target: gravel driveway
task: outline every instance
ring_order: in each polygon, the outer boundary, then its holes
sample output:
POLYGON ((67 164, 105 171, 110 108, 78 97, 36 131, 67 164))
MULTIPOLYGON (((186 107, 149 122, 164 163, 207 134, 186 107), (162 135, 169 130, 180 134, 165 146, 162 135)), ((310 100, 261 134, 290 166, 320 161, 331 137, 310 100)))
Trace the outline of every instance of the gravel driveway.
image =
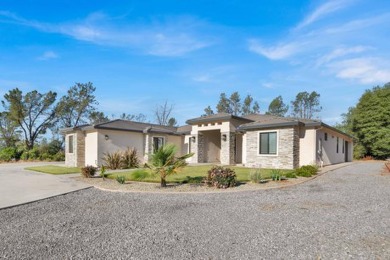
POLYGON ((326 174, 306 183, 282 189, 227 193, 201 194, 167 194, 113 193, 90 189, 0 211, 0 258, 23 259, 68 259, 72 258, 117 259, 322 259, 390 259, 390 175, 380 175, 384 163, 357 163, 326 174))

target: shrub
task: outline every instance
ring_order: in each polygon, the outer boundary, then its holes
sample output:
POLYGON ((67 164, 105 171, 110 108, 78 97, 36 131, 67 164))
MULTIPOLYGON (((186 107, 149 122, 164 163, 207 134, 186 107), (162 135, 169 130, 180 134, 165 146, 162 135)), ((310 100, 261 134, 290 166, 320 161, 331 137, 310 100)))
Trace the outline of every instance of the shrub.
POLYGON ((17 149, 13 147, 7 147, 0 150, 0 161, 4 161, 8 162, 12 160, 13 159, 17 160, 19 156, 18 155, 17 149))
POLYGON ((55 161, 65 161, 65 155, 64 151, 59 151, 54 155, 52 156, 52 160, 55 161))
POLYGON ((109 168, 113 170, 118 169, 120 169, 121 165, 121 152, 117 151, 118 152, 108 153, 104 153, 103 161, 105 161, 105 165, 109 168))
POLYGON ((96 167, 87 165, 86 167, 82 167, 81 170, 82 175, 87 178, 90 178, 95 175, 95 174, 97 170, 97 168, 96 167))
POLYGON ((260 169, 251 169, 249 173, 249 179, 254 183, 258 183, 262 180, 261 175, 260 169))
POLYGON ((122 168, 127 169, 131 168, 135 168, 139 167, 139 161, 137 153, 137 150, 134 148, 127 148, 127 150, 123 152, 121 160, 121 164, 122 168))
POLYGON ((271 179, 274 181, 278 181, 282 180, 282 176, 283 178, 281 170, 276 169, 272 169, 274 170, 271 170, 271 179))
POLYGON ((103 179, 107 176, 105 176, 106 168, 103 164, 101 167, 100 173, 100 177, 104 178, 102 179, 105 180, 103 179))
POLYGON ((119 174, 116 178, 117 182, 121 184, 124 184, 126 180, 125 176, 119 176, 119 174))
POLYGON ((285 176, 287 178, 297 178, 297 176, 295 172, 294 171, 290 171, 286 173, 285 176))
POLYGON ((220 166, 214 166, 208 171, 208 175, 205 179, 206 184, 219 188, 225 188, 234 187, 236 184, 236 176, 235 171, 229 168, 225 168, 220 166))
POLYGON ((318 170, 318 167, 316 166, 309 165, 305 165, 295 170, 295 172, 297 176, 306 177, 311 177, 311 176, 316 174, 318 170))

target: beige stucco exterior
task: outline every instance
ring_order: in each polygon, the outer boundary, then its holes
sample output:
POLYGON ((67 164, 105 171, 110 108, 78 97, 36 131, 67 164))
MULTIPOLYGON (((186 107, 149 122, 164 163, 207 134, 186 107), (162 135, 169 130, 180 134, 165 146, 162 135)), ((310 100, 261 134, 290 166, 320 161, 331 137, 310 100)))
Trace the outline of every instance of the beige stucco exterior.
POLYGON ((329 126, 317 121, 303 122, 286 119, 280 125, 276 124, 267 126, 254 124, 243 130, 239 124, 248 123, 247 119, 236 117, 225 117, 221 120, 199 122, 195 120, 185 132, 180 133, 167 129, 157 132, 152 132, 153 128, 146 127, 143 131, 105 129, 90 127, 83 131, 75 129, 65 134, 66 166, 81 166, 88 165, 99 166, 103 164, 104 153, 109 153, 126 150, 128 148, 135 148, 142 163, 147 162, 153 151, 153 141, 155 137, 163 138, 163 143, 170 143, 178 146, 178 156, 190 153, 195 155, 186 160, 190 163, 210 163, 226 165, 241 164, 248 167, 254 167, 288 169, 293 169, 305 165, 326 165, 344 162, 352 160, 353 148, 353 141, 351 137, 329 126), (260 154, 260 133, 268 133, 270 132, 276 133, 276 153, 260 154), (69 136, 73 136, 73 152, 69 153, 69 136))

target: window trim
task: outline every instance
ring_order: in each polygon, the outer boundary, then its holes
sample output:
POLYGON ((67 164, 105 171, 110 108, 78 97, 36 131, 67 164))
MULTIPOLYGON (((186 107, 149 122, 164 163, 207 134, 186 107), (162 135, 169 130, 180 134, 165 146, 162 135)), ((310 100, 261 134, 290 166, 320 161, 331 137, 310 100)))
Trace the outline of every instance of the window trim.
POLYGON ((70 134, 69 136, 68 134, 67 147, 67 153, 72 154, 74 154, 74 145, 75 147, 74 142, 75 138, 74 137, 75 135, 74 134, 70 134), (70 138, 72 138, 72 142, 70 142, 70 138), (72 147, 72 151, 70 151, 70 147, 72 147))
POLYGON ((166 138, 163 136, 152 136, 152 150, 153 154, 155 150, 154 147, 154 138, 162 138, 163 140, 162 146, 164 146, 166 143, 166 138))
POLYGON ((279 130, 265 130, 263 131, 257 131, 257 155, 260 156, 274 157, 279 155, 279 130), (262 134, 263 133, 276 133, 276 153, 274 154, 261 154, 260 151, 260 134, 262 134))

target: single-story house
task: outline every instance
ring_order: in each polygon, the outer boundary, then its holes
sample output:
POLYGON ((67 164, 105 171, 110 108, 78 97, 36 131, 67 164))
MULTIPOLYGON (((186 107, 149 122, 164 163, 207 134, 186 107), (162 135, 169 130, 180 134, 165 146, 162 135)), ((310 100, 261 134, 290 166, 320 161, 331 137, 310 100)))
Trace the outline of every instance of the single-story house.
POLYGON ((178 148, 178 154, 193 153, 195 155, 188 159, 188 163, 212 163, 226 165, 233 165, 238 164, 250 167, 292 169, 305 165, 327 165, 351 161, 353 149, 353 138, 346 134, 318 120, 300 119, 258 114, 252 114, 244 116, 238 116, 222 113, 186 120, 187 125, 179 127, 172 127, 122 120, 114 120, 93 125, 84 125, 63 129, 62 132, 65 136, 65 162, 67 166, 82 166, 89 165, 98 166, 103 164, 103 157, 105 153, 124 150, 128 147, 137 149, 141 162, 148 162, 148 155, 166 143, 174 143, 178 148))

